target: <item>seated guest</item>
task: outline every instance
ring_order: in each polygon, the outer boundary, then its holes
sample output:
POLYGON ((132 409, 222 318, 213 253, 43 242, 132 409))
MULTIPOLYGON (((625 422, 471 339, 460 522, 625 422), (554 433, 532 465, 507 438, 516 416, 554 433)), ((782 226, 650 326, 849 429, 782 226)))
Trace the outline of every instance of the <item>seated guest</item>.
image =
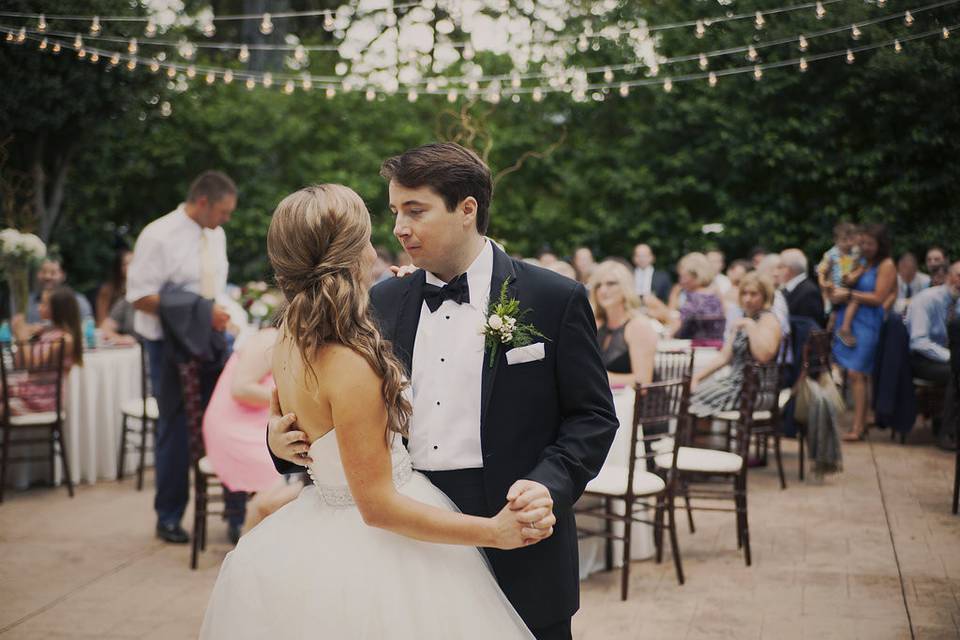
POLYGON ((135 309, 132 304, 126 300, 126 276, 128 268, 134 253, 128 249, 124 249, 118 252, 115 272, 111 280, 101 286, 97 299, 98 324, 105 342, 115 345, 130 345, 136 342, 134 326, 135 309), (102 305, 108 302, 109 306, 105 317, 100 318, 102 305))
POLYGON ((577 280, 577 272, 574 266, 563 260, 559 260, 546 267, 548 269, 566 277, 572 280, 577 280))
MULTIPOLYGON (((27 323, 36 324, 41 322, 39 311, 39 303, 43 291, 53 289, 64 284, 66 280, 66 274, 62 267, 60 259, 49 255, 41 264, 37 274, 37 290, 31 294, 25 319, 27 323)), ((93 313, 89 302, 86 297, 79 293, 74 293, 79 308, 81 324, 88 318, 93 318, 93 313)), ((38 328, 34 328, 34 334, 38 328)))
POLYGON ((123 247, 116 251, 107 281, 99 287, 96 298, 95 315, 97 326, 101 325, 108 316, 116 301, 125 297, 126 285, 126 272, 133 255, 129 248, 123 247))
POLYGON ((706 252, 706 256, 714 270, 715 274, 711 287, 723 300, 732 287, 732 283, 728 276, 724 273, 725 265, 725 256, 724 252, 718 249, 711 249, 706 252))
MULTIPOLYGON (((69 372, 73 364, 83 365, 83 342, 80 321, 80 314, 74 291, 68 287, 59 286, 51 290, 47 288, 41 292, 38 308, 38 318, 44 322, 38 333, 26 321, 22 313, 12 317, 11 328, 14 338, 19 341, 36 340, 42 343, 53 343, 62 339, 64 343, 63 362, 64 375, 69 372)), ((18 372, 8 383, 11 388, 10 400, 12 414, 17 415, 34 412, 56 411, 56 400, 48 381, 37 379, 37 374, 18 372)), ((42 358, 52 356, 52 350, 41 349, 24 350, 22 355, 28 359, 35 356, 42 358)), ((43 362, 20 361, 15 363, 19 367, 29 368, 47 363, 43 362)))
POLYGON ((779 322, 781 329, 781 340, 786 339, 790 332, 789 317, 790 313, 786 298, 780 288, 781 284, 781 259, 779 254, 774 253, 765 255, 760 261, 756 269, 757 273, 771 282, 775 288, 770 308, 779 322))
POLYGON ((596 264, 591 248, 584 246, 580 246, 575 249, 573 256, 573 266, 576 271, 578 281, 586 286, 589 284, 592 273, 596 266, 596 264))
POLYGON ((725 305, 739 307, 739 295, 738 288, 742 277, 752 269, 752 265, 746 260, 742 259, 737 259, 730 263, 726 271, 726 275, 731 286, 722 297, 725 305))
POLYGON ((745 366, 750 358, 761 363, 769 362, 778 354, 781 338, 779 323, 770 309, 773 299, 774 289, 771 281, 755 272, 750 272, 743 277, 740 284, 740 301, 743 317, 737 320, 731 337, 724 345, 720 352, 709 365, 694 374, 691 383, 690 413, 703 417, 738 408, 743 383, 745 366), (711 377, 729 364, 729 374, 723 377, 711 377))
POLYGON ((946 284, 928 288, 915 295, 908 309, 906 319, 910 336, 911 365, 914 377, 947 385, 950 379, 950 353, 947 342, 947 323, 952 311, 955 315, 959 308, 957 304, 960 295, 960 260, 950 267, 946 284))
POLYGON ((706 343, 713 342, 719 346, 723 341, 725 322, 725 314, 723 304, 715 292, 710 288, 715 275, 712 267, 707 259, 702 253, 694 252, 683 257, 678 264, 678 281, 685 294, 685 300, 671 320, 674 338, 691 339, 706 343))
POLYGON ((913 253, 907 251, 899 259, 897 263, 897 287, 895 309, 899 314, 904 315, 912 299, 916 294, 930 286, 930 276, 919 271, 917 260, 913 253))
POLYGON ((783 284, 782 289, 787 305, 790 316, 796 316, 809 318, 821 326, 825 325, 823 297, 818 286, 808 275, 808 262, 806 256, 800 249, 792 248, 781 252, 781 268, 783 284))
POLYGON ((606 260, 596 267, 591 278, 590 297, 598 328, 598 338, 602 357, 611 384, 630 385, 637 383, 647 383, 652 382, 657 339, 649 318, 639 312, 640 300, 632 287, 632 278, 628 269, 616 261, 606 260))
POLYGON ((643 298, 649 295, 656 296, 661 302, 666 303, 669 299, 671 288, 671 280, 669 274, 654 267, 655 256, 650 246, 644 243, 635 245, 632 260, 635 267, 634 274, 634 284, 636 293, 643 298))
POLYGON ((218 477, 228 492, 228 503, 234 510, 243 511, 247 493, 257 493, 256 497, 246 506, 247 519, 245 524, 243 512, 229 517, 229 536, 234 543, 239 539, 242 526, 250 527, 297 496, 302 485, 288 485, 278 478, 264 439, 264 426, 268 420, 271 395, 274 387, 271 372, 271 357, 278 330, 270 327, 262 329, 245 340, 239 349, 232 354, 218 380, 204 415, 203 432, 207 455, 218 477))

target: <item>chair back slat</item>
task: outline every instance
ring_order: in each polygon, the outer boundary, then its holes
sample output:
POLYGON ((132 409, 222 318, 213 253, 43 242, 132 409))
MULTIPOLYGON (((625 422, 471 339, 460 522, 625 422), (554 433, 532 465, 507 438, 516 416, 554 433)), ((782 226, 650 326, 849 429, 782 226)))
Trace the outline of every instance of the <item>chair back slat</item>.
POLYGON ((751 359, 745 363, 744 377, 740 401, 740 418, 739 423, 743 428, 737 428, 738 445, 739 453, 746 459, 750 439, 749 434, 754 421, 755 412, 765 411, 770 412, 771 421, 777 421, 779 414, 779 397, 781 382, 783 375, 783 365, 777 362, 759 363, 751 359))
POLYGON ((53 409, 58 417, 62 413, 63 398, 64 358, 66 341, 62 338, 54 341, 17 341, 0 343, 0 384, 2 388, 3 416, 13 416, 12 401, 18 398, 26 402, 31 399, 18 397, 25 388, 29 388, 31 398, 53 398, 53 409))
POLYGON ((654 382, 681 379, 692 376, 695 351, 693 348, 686 350, 673 350, 657 351, 655 356, 654 365, 654 382))
POLYGON ((681 426, 685 419, 689 399, 690 377, 684 377, 637 386, 632 425, 627 491, 632 496, 634 478, 638 461, 652 462, 653 458, 668 452, 663 450, 657 450, 652 446, 655 441, 671 438, 667 432, 653 436, 642 437, 640 433, 644 425, 650 425, 668 423, 672 420, 677 420, 677 431, 673 437, 675 442, 670 451, 673 458, 670 470, 675 469, 678 446, 677 437, 681 435, 681 426))

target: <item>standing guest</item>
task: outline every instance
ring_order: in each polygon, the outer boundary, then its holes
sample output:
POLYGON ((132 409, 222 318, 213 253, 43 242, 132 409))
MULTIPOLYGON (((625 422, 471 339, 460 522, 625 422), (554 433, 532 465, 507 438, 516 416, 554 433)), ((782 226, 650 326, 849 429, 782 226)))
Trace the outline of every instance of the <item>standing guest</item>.
POLYGON ((819 288, 813 280, 808 277, 808 262, 804 253, 800 249, 792 248, 781 252, 781 267, 784 281, 782 289, 788 308, 790 316, 797 316, 810 318, 820 326, 824 326, 824 308, 822 295, 819 288))
POLYGON ((935 265, 930 273, 930 286, 940 286, 946 283, 948 274, 948 269, 946 265, 935 265))
MULTIPOLYGON (((136 241, 133 260, 129 267, 126 296, 136 310, 134 322, 137 333, 143 337, 149 359, 151 379, 156 396, 164 394, 160 378, 164 370, 164 334, 158 314, 162 292, 177 288, 212 300, 225 289, 228 269, 225 234, 221 226, 228 221, 237 204, 237 188, 229 176, 217 171, 207 171, 196 178, 189 188, 186 201, 171 212, 147 225, 136 241)), ((190 539, 180 523, 189 498, 189 451, 186 421, 183 412, 169 417, 161 412, 157 425, 155 510, 157 514, 157 535, 166 542, 185 543, 190 539)), ((230 316, 222 306, 213 304, 210 324, 215 331, 225 331, 230 316)))
MULTIPOLYGON (((37 340, 41 343, 53 343, 62 339, 64 343, 63 363, 64 381, 73 364, 83 365, 83 342, 79 308, 74 291, 68 287, 61 285, 51 289, 42 290, 38 306, 39 319, 44 322, 38 334, 34 332, 32 327, 27 323, 23 314, 15 314, 11 321, 11 328, 14 338, 19 341, 37 340)), ((11 388, 10 399, 11 412, 15 415, 56 410, 56 397, 47 379, 36 379, 42 373, 18 372, 7 380, 11 388)), ((21 366, 28 368, 47 363, 19 362, 21 366)), ((49 350, 39 350, 40 359, 48 358, 49 350)), ((37 354, 38 350, 28 350, 28 354, 37 354)))
MULTIPOLYGON (((41 264, 36 277, 38 287, 36 291, 32 293, 28 301, 28 306, 25 321, 31 325, 36 325, 42 321, 39 312, 39 304, 42 292, 46 290, 50 291, 66 283, 67 274, 63 268, 60 257, 48 256, 41 264)), ((93 312, 90 304, 86 297, 79 293, 74 293, 80 314, 81 324, 88 319, 93 318, 93 312)), ((39 328, 35 326, 31 328, 34 334, 39 328)))
POLYGON ((721 350, 709 365, 694 373, 691 383, 690 413, 700 417, 706 417, 724 411, 736 408, 739 404, 746 364, 750 358, 762 363, 770 362, 777 354, 781 343, 781 336, 776 318, 770 311, 774 292, 774 283, 754 270, 743 277, 739 288, 742 317, 737 320, 734 329, 721 350), (710 377, 729 364, 729 374, 725 376, 710 377))
POLYGON ((385 247, 376 245, 375 249, 377 257, 372 268, 374 282, 377 283, 390 278, 394 275, 389 268, 395 263, 395 256, 385 247))
MULTIPOLYGON (((859 239, 860 252, 866 264, 866 270, 853 287, 834 287, 830 300, 836 305, 847 305, 856 301, 860 307, 852 324, 852 331, 857 340, 853 346, 846 344, 837 337, 833 344, 833 354, 838 365, 847 370, 850 378, 854 403, 853 423, 851 432, 845 435, 845 440, 862 440, 866 433, 867 395, 867 383, 872 370, 884 314, 883 305, 896 287, 896 268, 890 256, 890 243, 885 226, 881 224, 872 224, 864 227, 859 239)), ((848 307, 838 309, 838 321, 842 322, 848 307)))
MULTIPOLYGON (((856 226, 849 223, 841 222, 834 227, 834 245, 823 256, 817 270, 821 288, 830 300, 833 289, 839 287, 851 287, 865 271, 865 265, 860 253, 858 238, 859 232, 856 226)), ((843 319, 837 332, 839 339, 851 347, 855 346, 856 338, 851 329, 858 307, 857 302, 852 302, 843 315, 843 319)), ((827 330, 833 331, 836 324, 837 315, 832 311, 827 330)))
POLYGON ((945 250, 941 246, 935 245, 928 248, 925 258, 925 265, 927 273, 932 276, 935 269, 939 266, 947 266, 948 260, 945 250))
POLYGON ((757 246, 752 249, 748 255, 748 259, 753 269, 758 268, 763 259, 767 256, 768 252, 767 249, 762 246, 757 246))
POLYGON ((728 293, 732 285, 728 276, 724 274, 725 264, 725 256, 724 252, 718 249, 712 249, 706 252, 706 256, 716 274, 712 283, 713 290, 723 299, 728 293))
POLYGON ((913 297, 921 291, 930 286, 930 276, 919 271, 916 258, 912 252, 906 252, 900 256, 897 265, 897 299, 895 305, 895 310, 904 316, 913 297))
POLYGON ((738 288, 742 278, 752 269, 752 265, 746 259, 736 259, 730 263, 726 271, 726 275, 731 285, 730 289, 726 293, 723 297, 726 305, 739 306, 739 297, 738 288))
POLYGON ((656 258, 652 250, 648 244, 642 243, 636 245, 633 252, 634 278, 635 292, 642 297, 649 295, 657 296, 658 300, 665 303, 669 300, 672 284, 669 274, 661 270, 657 270, 654 266, 656 258))
POLYGON ((650 319, 640 312, 640 299, 633 290, 630 271, 621 264, 612 260, 606 260, 598 265, 591 278, 590 301, 596 318, 601 356, 611 384, 623 385, 644 384, 652 382, 658 336, 651 325, 650 319))
POLYGON ((96 323, 99 327, 109 315, 112 308, 117 301, 125 298, 126 284, 126 275, 129 264, 132 259, 132 251, 127 247, 122 247, 115 252, 108 279, 98 289, 96 300, 96 323))
POLYGON ((246 502, 247 494, 256 493, 255 497, 245 506, 246 516, 243 508, 236 508, 228 519, 228 536, 234 544, 239 540, 242 526, 249 530, 265 517, 296 497, 302 487, 300 483, 288 484, 278 476, 265 444, 264 427, 268 419, 273 382, 271 367, 273 347, 277 337, 277 328, 268 327, 247 338, 240 349, 232 354, 218 380, 204 415, 203 430, 206 453, 220 481, 231 491, 242 495, 238 505, 246 502))
POLYGON ((576 248, 573 255, 573 265, 577 273, 577 280, 582 284, 587 285, 590 281, 592 273, 596 266, 596 263, 591 249, 585 246, 581 246, 576 248))
POLYGON ((545 246, 537 253, 536 258, 540 265, 546 268, 558 261, 558 257, 549 246, 545 246))
POLYGON ((685 300, 675 314, 671 318, 672 333, 675 338, 686 339, 722 344, 725 325, 725 314, 722 300, 709 288, 715 276, 712 266, 702 253, 694 252, 683 257, 678 264, 678 282, 685 295, 685 300))

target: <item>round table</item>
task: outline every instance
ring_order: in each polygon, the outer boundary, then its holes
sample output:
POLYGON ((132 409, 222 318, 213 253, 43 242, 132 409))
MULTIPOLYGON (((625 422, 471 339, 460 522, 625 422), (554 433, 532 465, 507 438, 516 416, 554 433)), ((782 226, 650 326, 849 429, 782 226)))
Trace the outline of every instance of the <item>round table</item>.
MULTIPOLYGON (((100 479, 116 479, 122 416, 119 409, 123 403, 141 395, 141 373, 140 346, 129 347, 85 350, 83 366, 74 366, 69 373, 65 387, 64 406, 65 412, 64 435, 73 483, 93 483, 100 479)), ((22 488, 34 483, 48 480, 48 464, 42 461, 13 464, 8 476, 13 486, 22 488)), ((59 484, 62 480, 62 470, 58 454, 54 474, 54 483, 59 484)), ((39 444, 32 453, 44 454, 46 447, 39 444)), ((14 449, 14 455, 26 454, 26 449, 14 449)))

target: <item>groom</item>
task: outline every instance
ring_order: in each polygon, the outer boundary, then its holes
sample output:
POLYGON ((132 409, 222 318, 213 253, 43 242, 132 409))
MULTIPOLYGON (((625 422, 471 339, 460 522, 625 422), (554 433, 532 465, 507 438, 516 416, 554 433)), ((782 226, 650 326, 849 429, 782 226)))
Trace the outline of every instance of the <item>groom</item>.
MULTIPOLYGON (((387 280, 371 289, 371 301, 381 329, 409 373, 414 397, 408 444, 412 462, 466 514, 494 516, 507 501, 516 512, 547 505, 553 513, 524 533, 538 544, 510 551, 485 550, 500 586, 531 631, 538 639, 571 638, 571 618, 579 606, 578 548, 573 506, 587 484, 600 470, 618 427, 606 374, 597 347, 595 322, 583 286, 556 274, 509 258, 485 236, 493 187, 489 169, 475 153, 451 142, 421 146, 384 162, 380 174, 389 181, 390 210, 395 214, 394 233, 419 270, 407 277, 387 280), (516 299, 527 313, 518 321, 544 334, 528 346, 499 345, 494 359, 477 330, 486 317, 488 300, 497 300, 505 283, 507 299, 516 299)), ((270 448, 280 459, 303 464, 307 443, 292 441, 288 421, 272 416, 268 436, 270 448)), ((292 472, 293 465, 276 459, 280 472, 292 472)))

